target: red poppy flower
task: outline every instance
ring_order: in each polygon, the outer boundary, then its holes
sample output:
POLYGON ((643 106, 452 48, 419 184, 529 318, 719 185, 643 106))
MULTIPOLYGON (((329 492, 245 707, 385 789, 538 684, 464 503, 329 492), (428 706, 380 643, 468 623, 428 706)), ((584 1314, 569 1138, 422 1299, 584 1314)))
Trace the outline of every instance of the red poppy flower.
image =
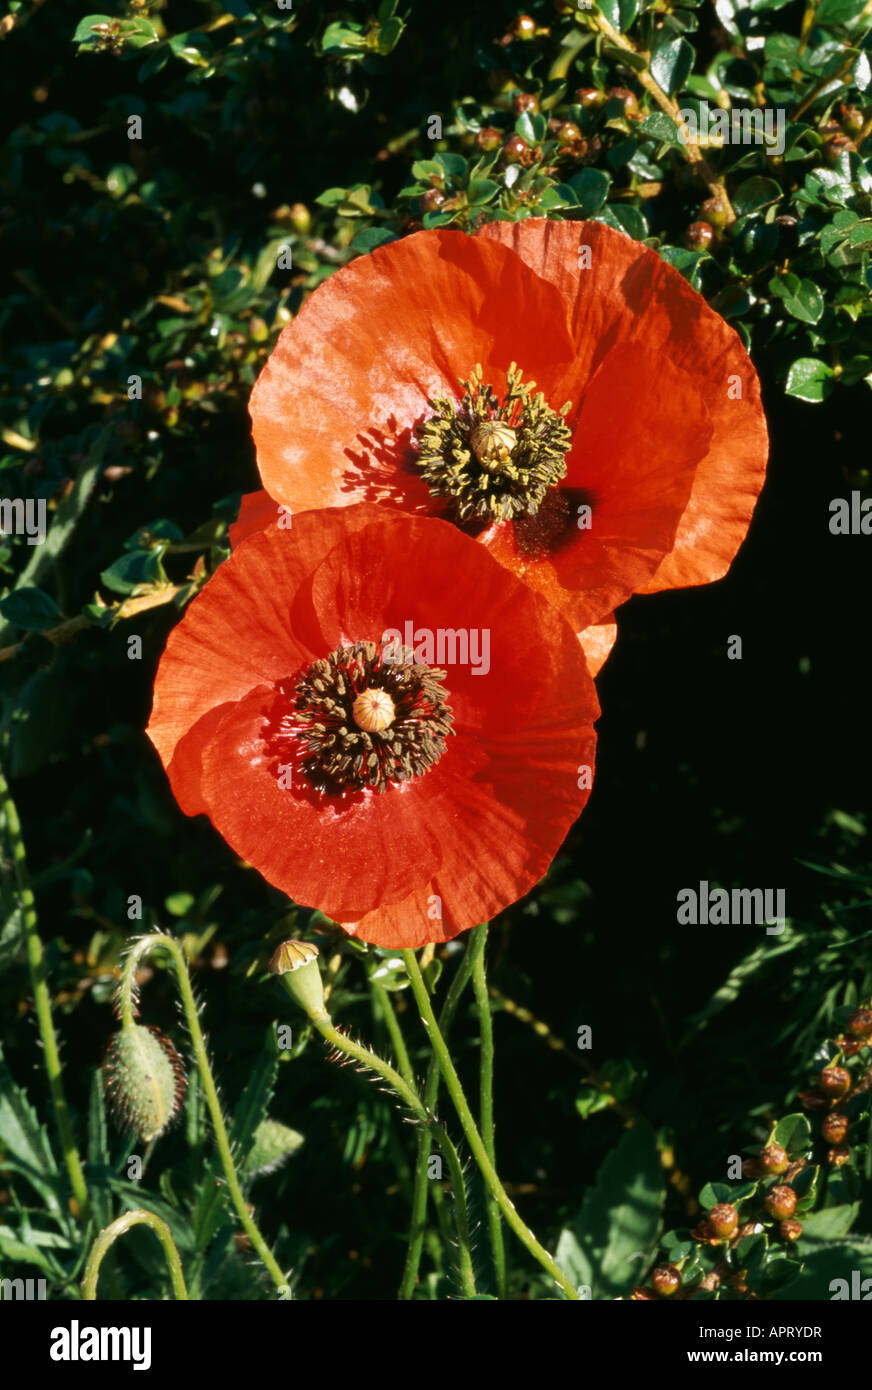
POLYGON ((266 491, 293 512, 370 500, 405 512, 441 515, 481 540, 498 560, 558 605, 577 630, 602 621, 633 592, 710 581, 725 573, 743 537, 764 478, 767 437, 756 374, 737 335, 676 272, 650 250, 601 224, 531 219, 488 224, 476 237, 443 229, 417 233, 351 262, 317 289, 282 334, 254 389, 250 403, 259 468, 266 491))
MULTIPOLYGON (((243 496, 237 521, 229 527, 230 544, 234 549, 243 540, 272 524, 292 523, 292 514, 284 512, 281 506, 264 490, 243 496)), ((594 677, 598 674, 611 651, 617 638, 617 627, 613 613, 609 614, 601 622, 591 625, 578 634, 587 662, 589 672, 594 677)))
POLYGON ((157 674, 149 733, 187 814, 206 813, 234 850, 297 902, 317 907, 364 940, 399 948, 448 939, 513 903, 540 879, 588 796, 595 742, 596 694, 575 634, 558 612, 456 528, 435 519, 403 517, 377 506, 365 505, 297 515, 289 532, 275 523, 245 539, 214 575, 171 634, 157 674))

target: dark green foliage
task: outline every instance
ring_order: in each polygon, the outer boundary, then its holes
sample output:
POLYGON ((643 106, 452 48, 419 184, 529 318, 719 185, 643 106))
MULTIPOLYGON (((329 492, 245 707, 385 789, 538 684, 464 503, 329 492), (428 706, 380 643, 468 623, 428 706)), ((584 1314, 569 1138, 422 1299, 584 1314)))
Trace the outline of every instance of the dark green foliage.
MULTIPOLYGON (((323 918, 293 908, 236 858, 205 821, 182 816, 144 733, 154 667, 179 610, 223 559, 241 494, 258 486, 245 406, 278 332, 333 269, 422 225, 473 229, 496 217, 596 218, 659 250, 740 332, 761 372, 773 440, 771 476, 747 543, 727 580, 708 589, 636 599, 620 613, 620 640, 599 682, 603 713, 595 795, 543 886, 494 925, 488 970, 502 996, 549 1024, 559 1052, 507 1007, 496 1015, 498 1166, 529 1223, 597 1298, 624 1295, 646 1278, 659 1248, 708 1272, 715 1260, 688 1235, 709 1198, 740 1201, 725 1179, 728 1155, 758 1151, 772 1131, 792 1155, 806 1140, 796 1095, 833 1055, 820 1046, 872 990, 866 704, 868 540, 828 537, 826 502, 868 484, 868 390, 872 374, 871 46, 861 0, 663 5, 606 0, 597 12, 536 0, 533 37, 518 37, 509 4, 320 4, 198 0, 120 4, 105 16, 62 1, 13 0, 0 28, 6 142, 0 160, 0 244, 9 286, 0 306, 0 494, 47 504, 46 543, 0 537, 0 647, 0 752, 24 828, 73 1118, 99 1229, 129 1208, 149 1208, 171 1225, 192 1298, 273 1298, 225 1197, 206 1110, 168 974, 158 964, 142 986, 145 1021, 165 1029, 192 1073, 183 1116, 148 1156, 141 1180, 128 1176, 135 1141, 107 1126, 97 1069, 115 1024, 111 1004, 124 939, 155 925, 172 928, 191 960, 244 1190, 298 1297, 391 1299, 400 1283, 415 1140, 390 1098, 351 1069, 339 1069, 263 973, 268 954, 285 936, 318 932, 324 957, 336 956, 331 1006, 339 1023, 386 1055, 392 1046, 368 978, 388 985, 419 1077, 429 1056, 397 958, 330 935, 323 918), (765 107, 788 112, 782 154, 752 143, 705 150, 711 179, 727 191, 735 223, 687 156, 677 124, 642 81, 649 73, 680 110, 765 107), (783 936, 676 926, 675 892, 704 878, 723 884, 785 884, 790 922, 783 936), (305 1138, 274 1172, 245 1168, 267 1117, 305 1138), (729 633, 743 633, 744 661, 724 659, 729 633), (292 1024, 293 1046, 277 1049, 275 1023, 292 1024), (706 250, 689 233, 702 220, 714 231, 706 250), (594 1032, 590 1055, 576 1047, 581 1024, 594 1032), (633 47, 596 28, 597 13, 633 47)), ((6 826, 0 813, 0 1258, 4 1274, 40 1272, 58 1297, 76 1297, 89 1244, 76 1222, 41 1064, 6 826)), ((849 1165, 819 1180, 798 1252, 752 1240, 745 1263, 761 1296, 820 1299, 844 1269, 871 1270, 868 1118, 849 1165)), ((134 1230, 106 1261, 99 1286, 104 1297, 165 1297, 166 1271, 151 1234, 134 1230)), ((434 1220, 417 1297, 453 1295, 452 1255, 434 1220)), ((454 1025, 453 1053, 473 1095, 479 1051, 472 1009, 464 1005, 454 1025)), ((542 1299, 553 1291, 517 1246, 510 1246, 513 1294, 542 1299)), ((451 949, 438 956, 429 979, 442 996, 458 959, 451 949)))

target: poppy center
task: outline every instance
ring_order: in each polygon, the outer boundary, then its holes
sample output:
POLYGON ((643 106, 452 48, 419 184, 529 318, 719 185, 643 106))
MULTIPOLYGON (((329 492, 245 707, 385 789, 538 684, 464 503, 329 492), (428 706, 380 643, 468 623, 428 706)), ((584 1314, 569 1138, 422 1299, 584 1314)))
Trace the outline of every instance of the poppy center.
POLYGON ((434 413, 414 428, 419 450, 417 461, 432 495, 451 499, 457 521, 495 521, 535 515, 547 492, 566 475, 566 455, 571 443, 571 432, 564 418, 570 407, 567 402, 558 413, 548 406, 541 391, 535 392, 536 382, 524 382, 522 373, 514 362, 508 367, 506 395, 500 400, 490 384, 484 385, 482 367, 478 363, 467 381, 460 381, 465 390, 461 402, 444 396, 429 400, 434 413))
POLYGON ((444 689, 445 672, 414 660, 411 651, 365 641, 339 647, 307 668, 288 691, 294 709, 284 720, 284 732, 299 738, 303 745, 302 770, 316 790, 336 794, 370 788, 383 793, 391 783, 401 783, 422 775, 443 756, 454 719, 444 689))

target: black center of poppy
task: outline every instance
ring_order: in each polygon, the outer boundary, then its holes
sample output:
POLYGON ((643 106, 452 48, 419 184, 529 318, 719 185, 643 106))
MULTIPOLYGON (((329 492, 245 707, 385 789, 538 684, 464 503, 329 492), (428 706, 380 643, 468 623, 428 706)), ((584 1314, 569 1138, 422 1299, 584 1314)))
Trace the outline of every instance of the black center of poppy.
POLYGON ((565 457, 571 443, 571 432, 564 418, 570 407, 567 402, 558 413, 548 406, 541 391, 533 394, 536 382, 525 382, 515 362, 507 371, 507 390, 501 401, 490 384, 484 386, 482 368, 478 363, 467 381, 461 381, 465 393, 461 402, 442 396, 429 401, 434 413, 414 429, 420 450, 416 461, 433 495, 451 499, 457 521, 492 521, 535 515, 548 490, 567 474, 565 457))
POLYGON ((413 660, 411 650, 366 641, 338 647, 328 657, 317 660, 286 690, 294 709, 283 720, 285 733, 297 736, 304 745, 302 768, 316 790, 335 794, 370 788, 383 793, 391 783, 400 783, 422 775, 441 758, 454 722, 443 685, 447 673, 413 660))

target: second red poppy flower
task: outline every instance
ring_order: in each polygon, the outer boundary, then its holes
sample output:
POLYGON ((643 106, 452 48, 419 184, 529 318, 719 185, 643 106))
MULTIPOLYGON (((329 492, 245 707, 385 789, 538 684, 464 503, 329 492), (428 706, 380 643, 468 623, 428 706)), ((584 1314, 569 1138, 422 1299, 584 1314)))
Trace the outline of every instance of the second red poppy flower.
POLYGON ((149 734, 165 765, 175 794, 187 814, 205 813, 237 852, 298 903, 318 908, 366 941, 398 947, 448 939, 514 903, 542 877, 590 792, 595 742, 596 694, 574 631, 553 607, 509 573, 475 542, 439 520, 403 517, 372 505, 301 514, 289 532, 274 524, 242 542, 193 601, 170 638, 158 671, 149 734))

